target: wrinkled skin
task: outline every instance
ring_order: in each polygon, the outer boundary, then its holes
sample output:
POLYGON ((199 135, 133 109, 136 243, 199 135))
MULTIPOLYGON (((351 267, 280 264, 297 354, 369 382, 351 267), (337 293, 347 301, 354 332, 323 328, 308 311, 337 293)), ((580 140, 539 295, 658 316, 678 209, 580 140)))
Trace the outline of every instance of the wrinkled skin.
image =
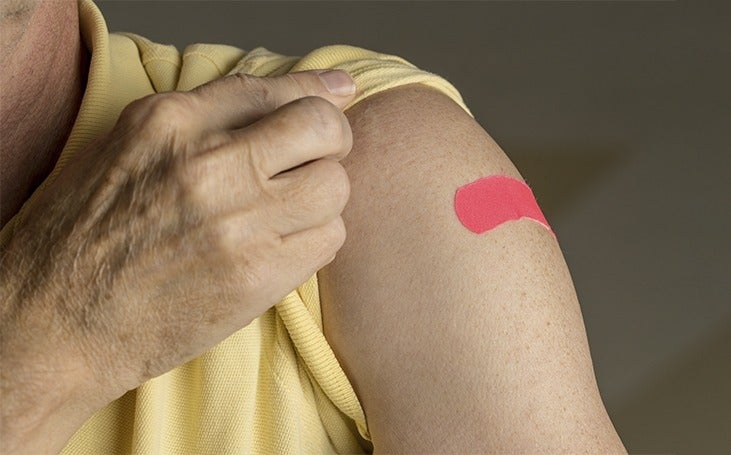
MULTIPOLYGON (((330 95, 314 71, 268 79, 235 75, 204 85, 192 92, 151 95, 128 105, 114 128, 72 159, 24 215, 2 258, 1 320, 2 389, 10 401, 3 405, 4 418, 14 414, 13 407, 29 407, 52 382, 65 382, 85 392, 90 408, 98 408, 145 381, 196 357, 254 319, 332 260, 346 239, 341 214, 349 196, 349 179, 339 162, 352 148, 352 132, 342 109, 353 97, 330 95)), ((74 395, 61 386, 56 406, 61 406, 74 395)), ((20 430, 31 431, 34 425, 32 418, 20 430)))

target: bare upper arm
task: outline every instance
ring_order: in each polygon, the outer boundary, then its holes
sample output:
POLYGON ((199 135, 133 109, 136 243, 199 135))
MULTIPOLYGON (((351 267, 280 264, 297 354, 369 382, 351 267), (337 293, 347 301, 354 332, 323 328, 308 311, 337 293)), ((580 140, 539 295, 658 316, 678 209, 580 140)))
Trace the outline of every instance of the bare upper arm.
POLYGON ((391 452, 620 452, 624 451, 598 393, 579 304, 562 253, 551 233, 533 221, 514 221, 479 236, 465 229, 455 217, 453 202, 455 189, 480 177, 499 174, 520 178, 520 174, 482 127, 446 96, 420 85, 410 85, 376 94, 346 111, 353 129, 355 147, 343 163, 351 180, 351 198, 343 214, 349 237, 333 263, 319 272, 325 333, 362 401, 376 451, 391 452))

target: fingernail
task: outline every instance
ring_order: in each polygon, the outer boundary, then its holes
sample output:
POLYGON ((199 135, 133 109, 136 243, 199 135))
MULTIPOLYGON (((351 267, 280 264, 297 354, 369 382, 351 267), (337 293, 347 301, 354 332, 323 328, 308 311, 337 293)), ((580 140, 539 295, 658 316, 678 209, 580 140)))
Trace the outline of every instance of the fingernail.
POLYGON ((340 96, 346 96, 354 94, 356 90, 355 82, 347 72, 340 70, 331 70, 319 74, 319 76, 330 93, 340 96))

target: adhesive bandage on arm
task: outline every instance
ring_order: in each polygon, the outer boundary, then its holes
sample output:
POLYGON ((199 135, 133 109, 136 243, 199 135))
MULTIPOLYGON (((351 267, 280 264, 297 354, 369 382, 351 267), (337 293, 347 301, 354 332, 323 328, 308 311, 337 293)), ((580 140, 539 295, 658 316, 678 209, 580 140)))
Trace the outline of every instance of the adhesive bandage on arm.
POLYGON ((500 175, 481 178, 457 189, 454 201, 454 207, 458 218, 462 224, 471 231, 480 234, 493 229, 509 221, 527 218, 539 223, 555 235, 543 214, 530 188, 524 182, 510 177, 500 175))

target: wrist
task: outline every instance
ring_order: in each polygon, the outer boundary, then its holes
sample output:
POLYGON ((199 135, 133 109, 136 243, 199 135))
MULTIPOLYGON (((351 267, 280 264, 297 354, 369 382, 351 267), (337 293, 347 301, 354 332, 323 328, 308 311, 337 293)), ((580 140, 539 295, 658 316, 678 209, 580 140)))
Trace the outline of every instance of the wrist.
POLYGON ((18 358, 19 352, 4 338, 0 351, 2 355, 0 363, 0 441, 2 441, 2 453, 57 453, 61 451, 69 439, 95 411, 104 406, 106 402, 89 382, 85 367, 75 356, 66 356, 61 351, 56 354, 61 362, 49 361, 47 356, 34 357, 29 349, 21 350, 22 358, 18 358))
POLYGON ((99 387, 95 385, 83 356, 79 353, 52 307, 41 301, 40 293, 19 293, 11 290, 23 288, 2 275, 3 284, 0 291, 3 306, 0 315, 0 442, 0 453, 58 453, 78 428, 98 409, 106 404, 99 387), (23 300, 18 297, 22 294, 35 294, 23 300))
POLYGON ((2 440, 3 452, 14 453, 58 453, 77 429, 93 414, 95 405, 82 392, 81 382, 76 375, 75 368, 68 364, 66 371, 49 365, 46 367, 40 363, 32 366, 25 364, 20 366, 3 354, 1 366, 0 391, 2 398, 0 413, 0 440, 2 440))

